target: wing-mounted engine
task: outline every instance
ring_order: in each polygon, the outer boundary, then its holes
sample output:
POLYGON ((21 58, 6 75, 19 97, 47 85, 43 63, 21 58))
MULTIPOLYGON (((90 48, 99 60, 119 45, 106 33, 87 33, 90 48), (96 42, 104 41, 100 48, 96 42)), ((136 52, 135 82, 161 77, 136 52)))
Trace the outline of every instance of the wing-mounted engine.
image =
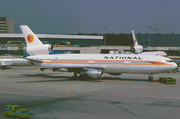
POLYGON ((141 45, 135 46, 132 45, 130 49, 131 52, 137 54, 141 53, 143 51, 143 47, 141 45))
POLYGON ((53 51, 54 49, 53 45, 49 44, 45 44, 43 45, 29 45, 23 48, 23 52, 31 55, 31 54, 35 55, 33 54, 47 54, 53 51))
POLYGON ((84 77, 93 78, 103 78, 103 71, 102 70, 94 69, 89 69, 89 70, 82 72, 80 72, 80 76, 84 78, 84 77))

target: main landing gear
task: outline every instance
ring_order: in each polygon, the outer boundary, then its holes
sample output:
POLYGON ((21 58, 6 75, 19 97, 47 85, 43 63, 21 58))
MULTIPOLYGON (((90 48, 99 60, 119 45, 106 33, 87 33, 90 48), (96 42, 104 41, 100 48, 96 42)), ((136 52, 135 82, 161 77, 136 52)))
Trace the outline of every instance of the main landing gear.
POLYGON ((72 80, 73 79, 77 80, 76 79, 82 80, 88 77, 84 77, 86 76, 80 74, 78 77, 78 72, 74 72, 74 76, 72 76, 72 80))
POLYGON ((148 74, 148 80, 149 82, 153 82, 153 74, 148 74))
POLYGON ((77 79, 77 72, 74 72, 74 77, 72 78, 77 79))

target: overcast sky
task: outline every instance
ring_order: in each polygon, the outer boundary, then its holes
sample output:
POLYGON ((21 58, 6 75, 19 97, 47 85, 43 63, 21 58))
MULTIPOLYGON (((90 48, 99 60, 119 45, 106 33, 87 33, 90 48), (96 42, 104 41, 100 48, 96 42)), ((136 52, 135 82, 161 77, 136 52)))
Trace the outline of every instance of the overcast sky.
POLYGON ((107 27, 105 31, 107 33, 113 33, 117 34, 122 33, 131 33, 131 30, 135 30, 135 33, 149 33, 147 26, 152 26, 150 33, 156 33, 155 29, 160 29, 156 31, 163 33, 173 33, 180 34, 180 0, 0 0, 0 17, 5 17, 10 19, 14 19, 15 29, 15 33, 22 33, 18 25, 27 25, 36 33, 48 34, 55 33, 61 34, 80 33, 96 33, 103 34, 104 32, 103 26, 107 27))

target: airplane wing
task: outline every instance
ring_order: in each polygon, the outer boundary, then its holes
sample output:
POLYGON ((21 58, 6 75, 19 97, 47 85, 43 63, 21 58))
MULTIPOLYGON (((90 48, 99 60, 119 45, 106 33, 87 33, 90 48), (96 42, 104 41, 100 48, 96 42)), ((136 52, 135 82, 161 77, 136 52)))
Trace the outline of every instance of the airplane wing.
POLYGON ((24 58, 26 57, 22 58, 25 59, 29 61, 30 62, 37 62, 42 63, 44 61, 37 59, 36 59, 24 58))

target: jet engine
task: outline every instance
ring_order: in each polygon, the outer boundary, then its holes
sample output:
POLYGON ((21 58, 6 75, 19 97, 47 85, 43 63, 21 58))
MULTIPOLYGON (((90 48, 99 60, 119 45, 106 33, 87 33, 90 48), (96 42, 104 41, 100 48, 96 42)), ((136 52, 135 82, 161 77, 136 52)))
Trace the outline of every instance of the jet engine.
POLYGON ((90 69, 84 72, 80 72, 80 77, 84 77, 93 78, 103 78, 103 71, 101 70, 94 69, 90 69))
POLYGON ((23 52, 29 54, 47 54, 53 51, 54 49, 53 45, 49 44, 45 44, 43 45, 37 45, 27 46, 23 48, 23 52))
POLYGON ((143 47, 141 45, 135 46, 132 45, 130 49, 131 52, 137 54, 138 54, 143 51, 143 47))

